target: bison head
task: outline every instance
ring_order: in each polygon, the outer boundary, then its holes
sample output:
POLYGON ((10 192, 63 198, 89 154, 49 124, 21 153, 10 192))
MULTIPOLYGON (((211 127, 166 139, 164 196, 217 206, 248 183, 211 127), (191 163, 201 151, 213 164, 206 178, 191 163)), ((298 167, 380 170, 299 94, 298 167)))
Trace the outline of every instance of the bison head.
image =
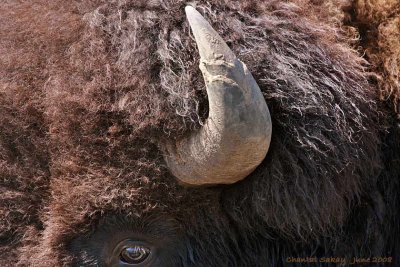
POLYGON ((339 1, 226 1, 199 1, 194 4, 176 0, 160 1, 50 1, 38 0, 27 3, 6 2, 0 9, 2 27, 1 31, 0 150, 1 204, 1 251, 8 255, 0 263, 33 266, 280 266, 290 257, 327 256, 338 257, 395 255, 398 215, 387 208, 398 202, 398 169, 388 166, 397 159, 398 140, 389 138, 390 112, 378 102, 379 96, 366 69, 366 63, 350 46, 350 33, 343 30, 343 10, 331 6, 339 1))

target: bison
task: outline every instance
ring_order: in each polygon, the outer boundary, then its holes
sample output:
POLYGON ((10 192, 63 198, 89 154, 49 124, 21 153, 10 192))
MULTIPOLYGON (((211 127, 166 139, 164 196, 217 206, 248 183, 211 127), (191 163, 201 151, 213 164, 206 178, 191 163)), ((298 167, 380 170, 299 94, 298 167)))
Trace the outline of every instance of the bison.
MULTIPOLYGON (((397 106, 399 80, 398 41, 389 38, 400 32, 393 21, 393 34, 381 34, 378 45, 370 33, 378 33, 383 20, 375 23, 370 1, 267 0, 219 1, 146 0, 79 1, 43 0, 21 1, 5 0, 0 7, 0 237, 0 266, 290 266, 385 265, 400 266, 400 130, 397 106)), ((398 21, 399 13, 398 5, 394 4, 389 18, 398 21)), ((382 0, 382 8, 397 1, 382 0)))

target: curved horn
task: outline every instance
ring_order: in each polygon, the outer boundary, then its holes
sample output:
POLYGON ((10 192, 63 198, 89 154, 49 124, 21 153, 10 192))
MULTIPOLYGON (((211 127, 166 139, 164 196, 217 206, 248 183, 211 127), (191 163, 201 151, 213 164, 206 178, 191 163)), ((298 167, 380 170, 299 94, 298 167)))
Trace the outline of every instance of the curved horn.
POLYGON ((200 66, 206 85, 209 102, 209 116, 202 128, 188 137, 173 144, 167 144, 165 160, 172 174, 182 183, 192 185, 232 184, 246 177, 260 164, 267 154, 271 138, 272 126, 269 111, 262 94, 256 82, 247 68, 234 54, 223 40, 194 7, 186 6, 185 11, 200 53, 200 66))

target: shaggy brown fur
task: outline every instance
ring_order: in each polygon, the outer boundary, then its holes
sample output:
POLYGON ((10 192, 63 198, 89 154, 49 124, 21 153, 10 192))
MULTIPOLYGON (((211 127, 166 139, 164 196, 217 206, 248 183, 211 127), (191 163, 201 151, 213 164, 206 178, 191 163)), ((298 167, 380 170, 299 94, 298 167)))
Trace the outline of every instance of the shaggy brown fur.
MULTIPOLYGON (((389 112, 378 101, 378 91, 367 82, 371 75, 364 70, 366 63, 349 45, 348 33, 339 29, 344 16, 339 6, 348 5, 347 1, 191 1, 227 42, 255 76, 269 106, 273 122, 273 136, 270 151, 261 166, 244 181, 234 185, 209 188, 185 188, 177 184, 166 168, 160 147, 166 139, 178 139, 199 128, 207 115, 207 99, 203 80, 198 67, 198 53, 183 11, 187 2, 178 0, 132 1, 56 1, 34 0, 25 2, 7 1, 0 6, 0 179, 0 223, 1 265, 58 266, 65 264, 102 264, 82 253, 83 245, 94 241, 98 232, 109 232, 114 218, 125 217, 123 224, 136 225, 145 232, 152 224, 174 230, 170 240, 180 240, 180 259, 170 263, 204 266, 253 266, 280 265, 285 257, 303 255, 390 256, 399 251, 398 241, 385 242, 400 232, 394 228, 400 217, 391 210, 397 199, 399 169, 394 168, 399 146, 396 133, 387 134, 390 128, 389 112), (384 186, 394 188, 389 195, 384 186)), ((385 76, 395 77, 385 69, 385 76)))
POLYGON ((366 54, 368 61, 373 65, 373 69, 377 74, 376 78, 381 90, 381 99, 391 99, 393 103, 393 107, 400 121, 400 2, 397 0, 356 0, 353 6, 353 17, 350 22, 358 28, 360 33, 361 45, 366 54))

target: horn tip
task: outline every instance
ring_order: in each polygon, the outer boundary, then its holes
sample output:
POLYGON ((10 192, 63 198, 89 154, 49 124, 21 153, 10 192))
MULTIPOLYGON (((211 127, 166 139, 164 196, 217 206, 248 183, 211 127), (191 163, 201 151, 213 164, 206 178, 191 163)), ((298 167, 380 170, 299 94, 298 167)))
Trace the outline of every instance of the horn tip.
POLYGON ((213 60, 217 59, 222 58, 228 62, 233 62, 236 57, 224 41, 219 35, 212 27, 206 19, 192 6, 188 5, 185 9, 186 16, 192 29, 197 45, 199 49, 200 57, 206 60, 213 60))
POLYGON ((199 12, 193 7, 188 5, 188 6, 185 7, 185 13, 188 20, 191 25, 195 23, 202 25, 207 24, 207 22, 199 12))
POLYGON ((197 10, 193 7, 189 5, 188 4, 185 8, 185 12, 188 16, 188 13, 190 13, 194 11, 195 11, 197 10))

